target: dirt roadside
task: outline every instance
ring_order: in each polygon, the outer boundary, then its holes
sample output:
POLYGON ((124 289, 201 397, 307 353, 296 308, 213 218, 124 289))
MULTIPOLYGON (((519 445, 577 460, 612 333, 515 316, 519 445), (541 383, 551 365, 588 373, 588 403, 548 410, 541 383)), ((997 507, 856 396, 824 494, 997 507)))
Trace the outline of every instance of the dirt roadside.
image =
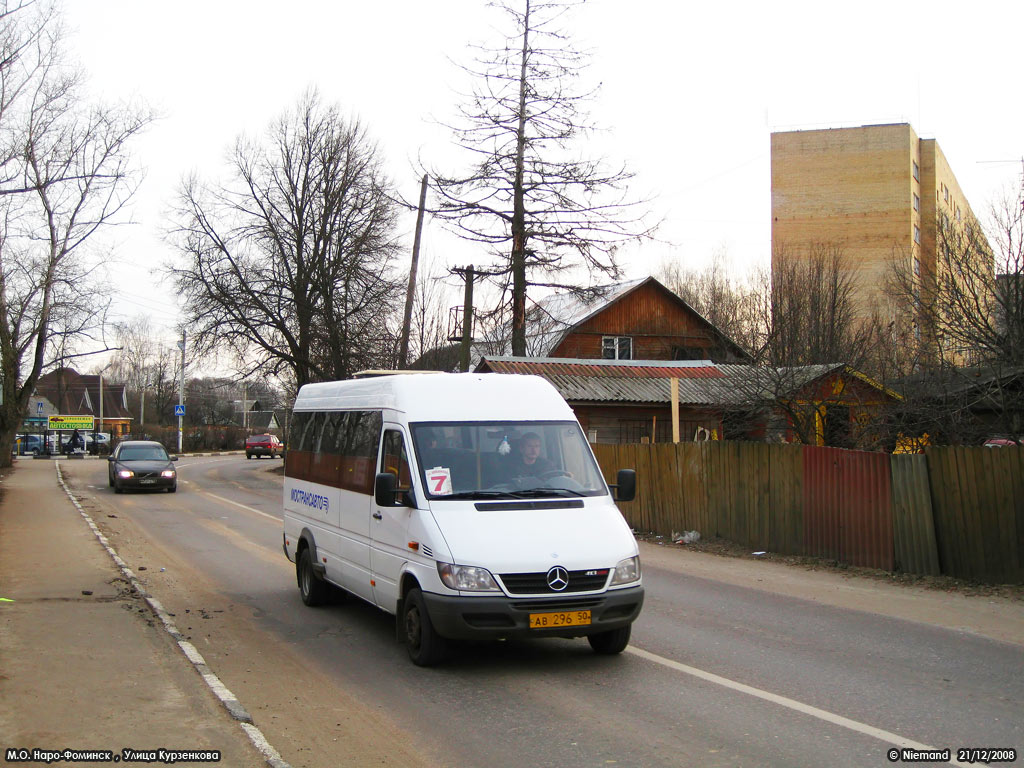
POLYGON ((266 759, 254 747, 237 722, 220 705, 132 586, 128 583, 56 481, 53 461, 19 461, 16 471, 6 471, 0 479, 0 665, 0 760, 6 763, 7 749, 108 751, 121 758, 123 749, 145 750, 219 751, 221 765, 266 766, 266 759))

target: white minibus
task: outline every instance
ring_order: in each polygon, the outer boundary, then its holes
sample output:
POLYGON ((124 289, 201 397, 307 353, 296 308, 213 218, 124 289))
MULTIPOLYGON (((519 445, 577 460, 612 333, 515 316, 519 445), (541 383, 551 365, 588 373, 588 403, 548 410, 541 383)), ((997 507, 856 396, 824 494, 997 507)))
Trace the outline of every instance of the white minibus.
POLYGON ((425 666, 443 659, 450 640, 532 637, 586 637, 596 653, 613 654, 624 650, 644 599, 637 542, 614 501, 631 501, 635 492, 635 472, 620 469, 614 486, 606 484, 574 413, 550 383, 536 375, 440 374, 417 376, 399 375, 304 385, 298 393, 291 420, 284 483, 284 552, 294 564, 301 598, 308 605, 322 604, 337 590, 357 596, 396 616, 396 629, 414 663, 425 666))

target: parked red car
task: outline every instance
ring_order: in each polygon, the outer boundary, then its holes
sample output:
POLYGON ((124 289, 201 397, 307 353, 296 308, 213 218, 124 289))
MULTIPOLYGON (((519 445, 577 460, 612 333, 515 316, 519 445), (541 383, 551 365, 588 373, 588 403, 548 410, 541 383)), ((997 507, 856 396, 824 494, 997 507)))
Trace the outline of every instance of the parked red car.
POLYGON ((998 447, 1018 447, 1021 443, 1012 439, 1006 438, 989 438, 984 444, 985 447, 995 448, 998 447))
POLYGON ((283 445, 277 436, 267 434, 249 436, 246 440, 245 448, 247 459, 262 456, 268 456, 272 458, 283 455, 283 445))

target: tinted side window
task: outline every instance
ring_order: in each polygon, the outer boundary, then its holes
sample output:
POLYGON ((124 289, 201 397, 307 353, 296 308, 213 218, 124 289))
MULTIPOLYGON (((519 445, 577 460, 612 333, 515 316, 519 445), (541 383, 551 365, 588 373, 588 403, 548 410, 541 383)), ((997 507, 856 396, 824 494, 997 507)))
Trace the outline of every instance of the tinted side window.
POLYGON ((380 472, 390 472, 396 475, 398 479, 398 488, 405 490, 411 489, 411 473, 402 433, 395 430, 389 430, 384 433, 382 458, 380 472))
POLYGON ((339 440, 341 458, 340 475, 338 484, 341 488, 372 495, 377 455, 382 426, 382 414, 376 411, 346 411, 343 435, 339 440))

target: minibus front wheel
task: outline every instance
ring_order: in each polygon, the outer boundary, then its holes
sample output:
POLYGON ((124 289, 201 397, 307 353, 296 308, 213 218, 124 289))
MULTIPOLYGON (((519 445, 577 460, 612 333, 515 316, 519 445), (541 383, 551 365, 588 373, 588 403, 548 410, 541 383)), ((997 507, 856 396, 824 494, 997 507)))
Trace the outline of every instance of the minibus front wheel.
POLYGON ((631 624, 627 626, 595 634, 589 635, 587 638, 592 648, 596 653, 604 655, 611 655, 620 653, 628 646, 631 635, 631 624))
POLYGON ((430 666, 442 660, 446 653, 448 643, 434 629, 426 608, 422 593, 418 587, 414 587, 407 594, 403 602, 402 620, 406 647, 411 660, 418 666, 430 666))

